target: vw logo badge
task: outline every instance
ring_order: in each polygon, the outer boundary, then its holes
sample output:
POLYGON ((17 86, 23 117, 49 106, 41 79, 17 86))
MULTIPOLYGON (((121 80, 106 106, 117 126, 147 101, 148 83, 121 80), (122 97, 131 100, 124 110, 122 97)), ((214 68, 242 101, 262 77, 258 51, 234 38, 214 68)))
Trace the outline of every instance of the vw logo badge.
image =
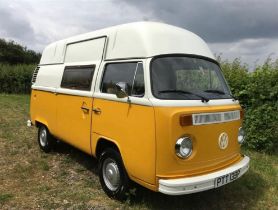
POLYGON ((227 133, 224 132, 220 134, 218 142, 219 144, 220 149, 224 150, 225 149, 227 148, 228 144, 228 137, 227 133))

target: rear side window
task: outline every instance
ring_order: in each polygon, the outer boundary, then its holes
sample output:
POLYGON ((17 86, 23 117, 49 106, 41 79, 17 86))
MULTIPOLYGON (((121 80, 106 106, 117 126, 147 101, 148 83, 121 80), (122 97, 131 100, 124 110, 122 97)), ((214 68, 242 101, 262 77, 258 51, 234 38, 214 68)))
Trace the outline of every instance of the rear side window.
POLYGON ((91 89, 91 85, 94 72, 95 68, 95 66, 67 66, 65 68, 61 84, 61 87, 64 88, 78 90, 84 90, 88 91, 91 89))
POLYGON ((101 92, 106 93, 115 94, 116 88, 115 89, 116 84, 120 82, 124 82, 127 83, 127 90, 126 90, 129 96, 143 97, 145 92, 144 83, 143 65, 140 63, 133 62, 131 63, 115 63, 107 64, 105 67, 103 79, 102 78, 101 92))

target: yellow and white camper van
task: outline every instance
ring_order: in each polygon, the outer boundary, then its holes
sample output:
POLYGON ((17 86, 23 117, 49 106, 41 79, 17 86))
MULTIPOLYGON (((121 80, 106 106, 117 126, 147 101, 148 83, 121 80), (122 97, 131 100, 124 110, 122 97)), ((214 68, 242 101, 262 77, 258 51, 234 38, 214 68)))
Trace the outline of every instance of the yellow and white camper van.
POLYGON ((99 159, 99 179, 104 190, 110 197, 121 198, 125 195, 131 180, 152 190, 171 195, 188 194, 219 187, 235 180, 245 173, 249 166, 249 157, 240 154, 240 146, 244 140, 244 132, 242 128, 242 110, 237 100, 233 98, 218 63, 205 42, 198 36, 184 29, 162 23, 146 22, 137 22, 113 27, 76 36, 53 43, 44 49, 40 63, 33 74, 30 115, 32 119, 27 123, 38 127, 38 141, 40 148, 46 152, 50 151, 54 143, 54 137, 67 143, 99 159))

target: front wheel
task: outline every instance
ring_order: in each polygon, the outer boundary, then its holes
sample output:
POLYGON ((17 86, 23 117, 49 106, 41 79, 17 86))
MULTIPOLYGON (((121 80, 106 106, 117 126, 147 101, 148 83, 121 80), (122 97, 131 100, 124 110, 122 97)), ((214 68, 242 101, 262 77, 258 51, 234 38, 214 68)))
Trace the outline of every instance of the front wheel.
POLYGON ((128 189, 129 183, 129 179, 124 167, 121 157, 119 153, 113 149, 107 148, 101 155, 99 161, 99 177, 101 185, 106 194, 110 197, 113 198, 120 200, 124 200, 127 196, 128 189))
POLYGON ((43 151, 47 153, 51 151, 53 149, 54 141, 54 140, 52 136, 46 126, 42 125, 40 127, 39 125, 38 136, 38 143, 40 147, 43 151))

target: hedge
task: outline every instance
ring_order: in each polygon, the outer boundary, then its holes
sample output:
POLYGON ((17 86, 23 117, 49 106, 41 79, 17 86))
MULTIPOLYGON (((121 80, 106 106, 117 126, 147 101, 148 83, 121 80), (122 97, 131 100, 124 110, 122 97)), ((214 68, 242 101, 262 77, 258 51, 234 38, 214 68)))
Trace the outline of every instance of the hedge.
POLYGON ((0 64, 0 92, 5 93, 17 93, 21 94, 26 93, 30 93, 32 74, 34 70, 36 65, 26 64, 13 65, 5 64, 0 64))
POLYGON ((274 61, 268 58, 263 65, 256 67, 254 71, 248 72, 247 70, 247 66, 241 63, 240 59, 236 59, 232 62, 224 61, 222 62, 222 69, 231 89, 232 93, 239 99, 240 103, 245 110, 245 114, 243 126, 246 134, 246 140, 244 144, 247 147, 258 151, 262 151, 270 153, 278 153, 278 77, 278 60, 274 61))

